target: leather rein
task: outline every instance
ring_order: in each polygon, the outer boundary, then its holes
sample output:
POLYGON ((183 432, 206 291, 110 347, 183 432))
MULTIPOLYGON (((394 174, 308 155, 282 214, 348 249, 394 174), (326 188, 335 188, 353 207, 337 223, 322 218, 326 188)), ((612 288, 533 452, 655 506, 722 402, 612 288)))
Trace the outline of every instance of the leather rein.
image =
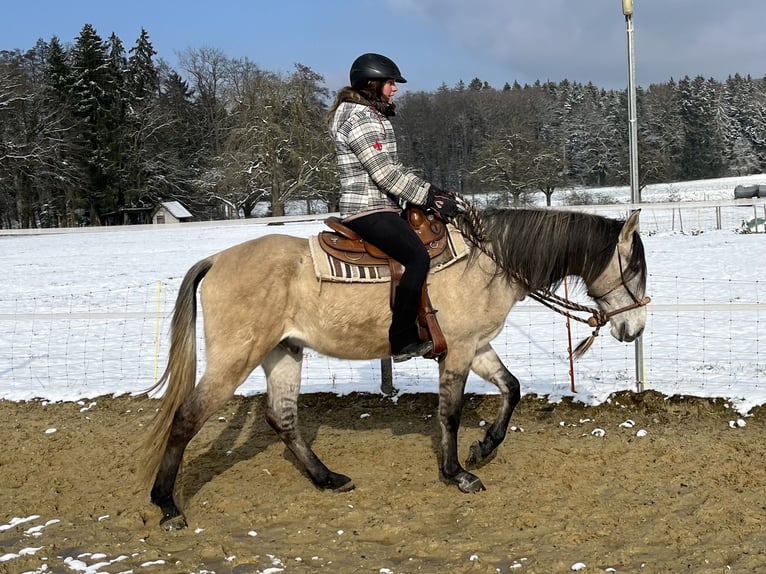
POLYGON ((622 307, 605 312, 595 307, 579 304, 558 295, 548 290, 544 290, 530 293, 529 296, 552 310, 572 319, 579 321, 597 329, 607 324, 612 317, 619 314, 645 306, 652 300, 649 296, 645 297, 639 300, 634 293, 630 290, 624 277, 624 271, 621 256, 618 252, 618 261, 620 269, 620 282, 599 296, 588 292, 588 296, 596 300, 601 299, 621 287, 627 291, 633 302, 622 307), (582 318, 572 314, 567 311, 588 312, 592 317, 582 318))
MULTIPOLYGON (((593 344, 601 329, 613 316, 648 305, 652 298, 646 297, 640 299, 631 291, 625 278, 625 271, 622 264, 622 256, 618 250, 617 258, 620 268, 620 282, 600 295, 594 295, 588 291, 588 296, 594 299, 601 299, 621 287, 625 288, 633 302, 629 304, 607 312, 595 307, 578 303, 556 294, 549 289, 528 292, 529 297, 559 314, 594 328, 590 336, 580 342, 572 353, 575 359, 579 359, 593 344), (584 318, 573 314, 572 312, 590 313, 590 317, 584 318)), ((481 241, 470 241, 498 265, 499 264, 490 250, 481 241)), ((478 218, 474 211, 470 216, 475 222, 478 218)), ((525 284, 524 278, 515 273, 518 280, 525 284)))
MULTIPOLYGON (((599 333, 601 327, 607 324, 613 316, 645 306, 651 301, 650 297, 646 296, 639 300, 628 286, 625 278, 622 257, 618 249, 618 261, 620 272, 620 281, 613 287, 598 296, 588 292, 589 296, 596 300, 601 299, 622 286, 632 298, 632 303, 622 307, 606 312, 601 310, 596 307, 579 304, 555 294, 549 289, 528 292, 530 297, 552 310, 571 319, 587 324, 595 329, 591 336, 580 342, 572 354, 576 358, 582 356, 590 347, 599 333), (582 312, 592 314, 587 318, 582 318, 571 312, 582 312)), ((465 237, 476 247, 491 259, 496 265, 500 265, 492 252, 485 244, 485 236, 483 223, 477 210, 466 198, 459 196, 466 208, 464 223, 459 226, 465 237)), ((523 277, 514 273, 516 277, 522 284, 526 283, 523 277)))
POLYGON ((588 296, 596 300, 601 299, 622 286, 630 296, 633 302, 622 307, 606 312, 596 307, 579 304, 558 295, 549 290, 543 290, 529 293, 530 297, 552 310, 571 319, 587 324, 595 329, 590 336, 579 343, 572 354, 576 358, 582 356, 591 346, 598 335, 601 327, 605 326, 613 316, 645 306, 652 301, 650 297, 646 296, 639 300, 628 286, 624 276, 622 257, 618 250, 618 262, 620 270, 620 282, 600 295, 594 295, 588 291, 588 296), (590 313, 591 317, 585 318, 574 315, 571 311, 590 313))

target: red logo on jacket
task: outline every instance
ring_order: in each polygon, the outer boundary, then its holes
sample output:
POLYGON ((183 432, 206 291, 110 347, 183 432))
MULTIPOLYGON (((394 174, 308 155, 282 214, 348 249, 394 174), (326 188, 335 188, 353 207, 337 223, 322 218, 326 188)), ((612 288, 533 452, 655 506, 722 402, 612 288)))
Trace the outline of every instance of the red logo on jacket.
POLYGON ((373 148, 378 151, 381 151, 383 148, 382 144, 379 141, 375 140, 377 141, 373 144, 373 148))

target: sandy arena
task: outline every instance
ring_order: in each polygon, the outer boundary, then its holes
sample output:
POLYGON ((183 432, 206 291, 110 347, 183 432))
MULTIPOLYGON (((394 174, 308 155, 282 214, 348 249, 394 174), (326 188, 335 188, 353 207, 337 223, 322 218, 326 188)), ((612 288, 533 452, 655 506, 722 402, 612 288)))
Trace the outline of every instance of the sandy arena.
MULTIPOLYGON (((721 400, 667 398, 650 391, 642 394, 623 393, 598 408, 525 396, 511 421, 514 426, 496 458, 477 471, 488 490, 470 496, 440 482, 437 470, 438 426, 434 394, 404 395, 394 401, 381 395, 303 395, 300 419, 305 436, 329 467, 352 477, 357 489, 344 493, 317 491, 293 462, 293 458, 264 421, 264 397, 236 398, 204 427, 188 448, 178 488, 190 528, 170 533, 159 528, 160 513, 136 487, 138 464, 132 450, 142 439, 158 401, 139 397, 102 397, 78 403, 0 402, 0 501, 0 572, 200 573, 233 574, 292 572, 374 573, 447 572, 563 573, 572 571, 634 573, 747 573, 766 571, 766 531, 762 526, 766 509, 766 447, 763 410, 742 418, 721 400)), ((468 445, 482 435, 482 421, 493 418, 498 397, 472 395, 466 404, 460 438, 461 459, 466 457, 468 445)))

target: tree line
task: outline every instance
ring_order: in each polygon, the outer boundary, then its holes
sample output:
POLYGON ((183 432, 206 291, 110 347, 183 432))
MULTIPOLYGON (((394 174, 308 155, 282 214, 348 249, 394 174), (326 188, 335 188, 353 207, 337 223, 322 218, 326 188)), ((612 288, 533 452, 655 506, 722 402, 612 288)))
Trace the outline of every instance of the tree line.
MULTIPOLYGON (((267 202, 271 215, 283 215, 288 200, 306 200, 309 212, 317 200, 329 211, 337 210, 339 195, 333 147, 327 132, 326 115, 332 96, 321 75, 298 63, 290 74, 265 70, 246 58, 232 58, 215 48, 188 49, 179 55, 179 71, 158 56, 145 29, 128 51, 114 33, 105 40, 87 23, 73 44, 64 44, 55 36, 27 50, 0 51, 0 228, 31 228, 145 222, 147 210, 161 201, 178 200, 200 219, 250 217, 257 202, 267 202)), ((396 128, 401 160, 428 180, 467 195, 489 192, 503 205, 519 205, 542 193, 549 204, 554 192, 581 186, 623 185, 629 182, 627 92, 567 81, 493 87, 477 78, 469 82, 431 92, 406 92, 397 102, 396 128)), ((766 80, 733 75, 724 82, 695 76, 638 89, 639 175, 642 184, 762 173, 766 164, 766 80)))

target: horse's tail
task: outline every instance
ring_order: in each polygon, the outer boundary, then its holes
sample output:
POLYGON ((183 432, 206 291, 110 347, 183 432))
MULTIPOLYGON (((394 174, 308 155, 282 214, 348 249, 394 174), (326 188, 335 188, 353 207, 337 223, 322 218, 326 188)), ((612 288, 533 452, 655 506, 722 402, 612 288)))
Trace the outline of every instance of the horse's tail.
POLYGON ((144 461, 141 486, 147 488, 151 486, 159 469, 167 444, 174 416, 177 410, 190 394, 194 388, 196 380, 196 294, 197 288, 204 277, 212 267, 214 258, 211 257, 200 261, 188 270, 182 281, 176 301, 171 324, 171 341, 168 362, 164 372, 155 384, 145 391, 150 393, 166 387, 159 409, 153 420, 151 428, 143 446, 144 461))

